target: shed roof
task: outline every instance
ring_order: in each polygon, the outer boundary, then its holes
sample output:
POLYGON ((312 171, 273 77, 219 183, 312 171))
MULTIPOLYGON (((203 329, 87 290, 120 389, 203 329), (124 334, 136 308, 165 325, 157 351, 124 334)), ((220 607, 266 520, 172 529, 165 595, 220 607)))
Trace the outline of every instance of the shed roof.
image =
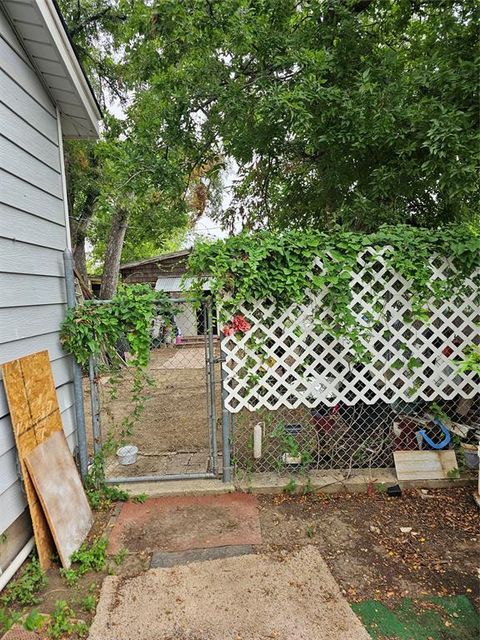
MULTIPOLYGON (((161 276, 156 280, 155 291, 163 291, 167 293, 176 293, 189 290, 194 282, 194 280, 190 278, 185 279, 182 283, 182 277, 176 276, 161 276)), ((210 291, 210 282, 206 280, 201 284, 204 291, 210 291)))
POLYGON ((120 271, 148 264, 159 263, 172 259, 177 258, 184 257, 189 255, 192 249, 186 249, 175 252, 163 254, 150 258, 134 262, 127 263, 120 266, 120 271))
POLYGON ((98 123, 101 118, 101 110, 85 73, 76 54, 65 24, 55 0, 2 0, 1 5, 4 11, 51 98, 60 111, 63 135, 68 138, 98 138, 98 123))

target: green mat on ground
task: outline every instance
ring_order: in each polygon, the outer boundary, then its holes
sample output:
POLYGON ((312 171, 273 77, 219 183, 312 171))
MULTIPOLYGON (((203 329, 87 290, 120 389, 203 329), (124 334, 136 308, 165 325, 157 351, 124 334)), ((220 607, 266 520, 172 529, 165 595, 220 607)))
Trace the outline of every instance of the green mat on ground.
POLYGON ((466 596, 453 596, 451 597, 431 597, 414 601, 410 598, 406 598, 389 606, 374 600, 365 601, 351 605, 356 614, 360 618, 373 640, 477 640, 480 636, 480 617, 470 601, 466 596))

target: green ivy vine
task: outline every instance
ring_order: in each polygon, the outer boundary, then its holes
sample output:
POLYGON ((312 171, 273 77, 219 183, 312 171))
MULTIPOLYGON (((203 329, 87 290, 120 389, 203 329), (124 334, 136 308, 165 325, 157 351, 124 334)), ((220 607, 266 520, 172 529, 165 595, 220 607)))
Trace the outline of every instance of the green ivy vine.
POLYGON ((172 316, 173 312, 171 303, 166 293, 154 291, 149 285, 120 285, 114 297, 108 301, 88 300, 69 310, 61 328, 61 339, 64 349, 73 355, 81 366, 85 368, 92 356, 100 365, 100 371, 108 374, 111 398, 116 397, 124 371, 133 371, 132 382, 132 410, 123 420, 121 434, 123 438, 132 434, 135 422, 140 418, 145 406, 145 388, 152 383, 147 371, 150 358, 151 337, 150 332, 152 321, 155 315, 172 316), (123 359, 121 346, 123 342, 130 355, 127 361, 123 359))
MULTIPOLYGON (((429 303, 449 298, 454 298, 460 294, 466 278, 480 266, 480 238, 478 230, 466 225, 451 225, 435 230, 399 225, 382 227, 371 235, 339 230, 328 232, 309 229, 245 233, 212 243, 202 242, 196 245, 189 261, 189 277, 194 277, 194 288, 198 295, 207 277, 213 295, 222 311, 224 321, 236 313, 241 304, 271 298, 279 309, 284 309, 296 303, 304 303, 308 291, 324 293, 321 306, 330 310, 331 321, 318 328, 327 331, 336 338, 345 337, 349 339, 358 358, 362 359, 366 354, 360 338, 370 327, 382 317, 382 301, 375 299, 375 291, 370 292, 370 301, 376 317, 364 318, 365 323, 361 326, 352 307, 352 278, 358 266, 358 255, 370 247, 382 253, 388 268, 402 275, 411 284, 408 293, 411 309, 410 315, 405 315, 404 322, 411 322, 416 319, 428 321, 429 303), (435 279, 432 260, 435 256, 448 259, 451 268, 445 279, 435 279)), ((370 258, 372 269, 376 258, 370 258)))
POLYGON ((128 364, 140 368, 145 368, 149 362, 150 352, 150 329, 156 306, 163 310, 169 303, 165 295, 155 291, 148 285, 121 285, 111 301, 87 300, 68 311, 61 330, 61 339, 65 350, 73 355, 82 367, 88 364, 90 356, 106 355, 115 364, 119 364, 118 344, 123 339, 127 340, 130 354, 132 358, 128 364))

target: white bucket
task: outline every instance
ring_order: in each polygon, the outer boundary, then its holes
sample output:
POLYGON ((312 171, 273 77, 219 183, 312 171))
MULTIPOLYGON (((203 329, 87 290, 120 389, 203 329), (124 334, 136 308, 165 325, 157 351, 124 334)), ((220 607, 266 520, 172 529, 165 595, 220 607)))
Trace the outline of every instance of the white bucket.
POLYGON ((138 447, 131 445, 127 445, 118 449, 116 453, 120 464, 123 465, 128 465, 133 464, 137 461, 138 447))

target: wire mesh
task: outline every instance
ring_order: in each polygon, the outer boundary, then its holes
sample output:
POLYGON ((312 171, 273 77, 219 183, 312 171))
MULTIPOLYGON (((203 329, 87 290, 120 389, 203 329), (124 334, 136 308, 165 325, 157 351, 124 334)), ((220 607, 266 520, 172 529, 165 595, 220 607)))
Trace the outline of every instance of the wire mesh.
MULTIPOLYGON (((128 429, 134 404, 132 392, 134 371, 127 367, 123 368, 115 384, 116 392, 112 398, 112 376, 100 376, 98 382, 102 408, 102 432, 104 441, 133 445, 138 448, 137 461, 127 466, 120 464, 114 451, 109 453, 106 463, 107 477, 132 477, 156 475, 162 476, 216 472, 221 466, 221 456, 217 455, 221 436, 220 412, 220 393, 214 393, 220 382, 219 365, 208 364, 219 352, 218 338, 212 334, 217 329, 213 322, 211 344, 208 339, 208 325, 209 303, 205 301, 196 302, 172 299, 172 312, 156 311, 151 325, 151 355, 148 371, 149 382, 143 392, 143 409, 128 429)), ((128 347, 119 345, 123 356, 128 360, 128 347)))
MULTIPOLYGON (((443 419, 459 437, 476 442, 480 430, 478 373, 461 367, 467 349, 480 343, 477 273, 465 278, 451 298, 440 299, 434 292, 452 272, 452 263, 438 256, 431 256, 432 282, 420 315, 412 300, 411 285, 391 264, 388 246, 378 250, 370 247, 361 253, 348 276, 350 289, 347 320, 338 317, 327 287, 315 291, 307 290, 302 301, 283 308, 273 299, 247 300, 237 304, 235 314, 226 320, 222 345, 225 356, 223 365, 225 406, 233 415, 233 460, 237 471, 308 471, 314 469, 380 468, 393 466, 393 451, 428 448, 443 438, 443 431, 431 418, 443 419), (424 429, 426 437, 418 435, 424 429)), ((318 259, 311 271, 322 278, 326 266, 318 259)))
POLYGON ((449 448, 458 447, 460 441, 476 443, 480 440, 480 393, 468 400, 458 396, 450 400, 439 399, 435 402, 420 400, 409 403, 398 401, 391 404, 380 402, 369 404, 362 402, 349 406, 343 403, 330 407, 320 402, 314 408, 304 406, 294 409, 283 408, 273 411, 263 408, 256 411, 243 410, 234 415, 233 440, 233 460, 237 477, 247 473, 269 472, 288 473, 305 473, 310 471, 332 469, 344 470, 394 467, 393 452, 397 450, 414 450, 431 448, 419 433, 423 428, 428 436, 435 444, 441 442, 444 436, 439 425, 431 420, 435 417, 449 426, 452 437, 449 448))

